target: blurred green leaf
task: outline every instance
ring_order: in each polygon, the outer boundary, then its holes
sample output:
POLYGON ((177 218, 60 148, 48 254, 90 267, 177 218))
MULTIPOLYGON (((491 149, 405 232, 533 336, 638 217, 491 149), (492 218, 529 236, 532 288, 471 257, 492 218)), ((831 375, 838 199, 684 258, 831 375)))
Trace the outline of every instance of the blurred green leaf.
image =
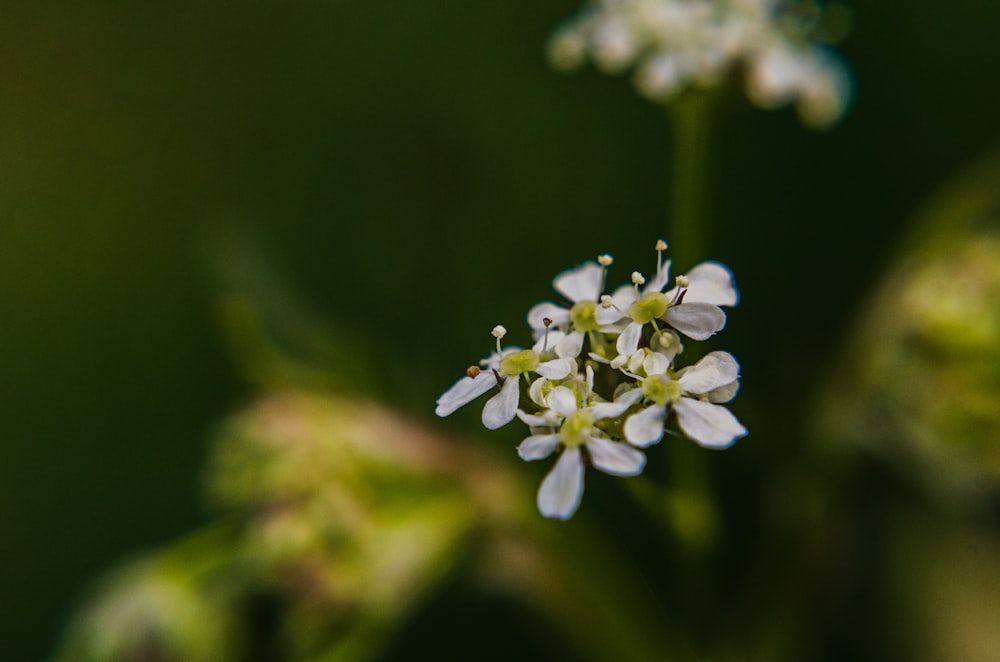
POLYGON ((893 259, 879 286, 873 290, 846 352, 831 380, 818 413, 817 427, 840 444, 857 444, 880 455, 886 463, 946 500, 970 504, 1000 489, 1000 242, 1000 153, 993 154, 932 199, 917 219, 912 233, 893 259))

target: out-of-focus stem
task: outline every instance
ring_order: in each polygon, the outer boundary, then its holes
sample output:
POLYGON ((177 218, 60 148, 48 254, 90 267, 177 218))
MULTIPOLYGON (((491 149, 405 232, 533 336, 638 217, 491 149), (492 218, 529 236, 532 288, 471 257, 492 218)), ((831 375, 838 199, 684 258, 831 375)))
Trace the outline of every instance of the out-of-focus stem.
MULTIPOLYGON (((669 254, 673 261, 675 274, 681 274, 706 257, 706 238, 710 236, 708 204, 709 198, 708 179, 711 148, 712 94, 691 90, 667 106, 667 114, 674 130, 671 203, 671 216, 668 228, 669 254)), ((705 493, 707 479, 705 461, 701 454, 686 452, 679 440, 667 438, 670 459, 667 464, 668 488, 663 504, 665 523, 677 533, 676 511, 672 501, 675 490, 705 493)), ((707 503, 709 516, 713 515, 711 504, 707 503)), ((702 539, 701 545, 712 541, 702 539)))
POLYGON ((698 658, 692 644, 671 622, 632 563, 602 535, 591 529, 581 520, 553 527, 551 522, 542 522, 542 526, 527 525, 522 535, 506 535, 490 542, 486 558, 482 559, 481 568, 487 571, 480 577, 495 583, 525 599, 550 620, 562 628, 582 653, 592 660, 671 660, 677 662, 692 662, 698 658))
POLYGON ((708 235, 707 220, 707 179, 710 151, 711 96, 705 93, 689 92, 666 107, 674 129, 671 202, 671 217, 668 226, 668 241, 674 264, 682 270, 688 269, 697 261, 704 258, 704 238, 708 235))

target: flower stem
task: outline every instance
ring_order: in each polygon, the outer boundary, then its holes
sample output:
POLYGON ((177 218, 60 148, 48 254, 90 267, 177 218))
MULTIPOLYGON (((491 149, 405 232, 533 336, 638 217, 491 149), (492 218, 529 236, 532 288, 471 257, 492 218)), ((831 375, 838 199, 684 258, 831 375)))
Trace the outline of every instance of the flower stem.
MULTIPOLYGON (((711 146, 711 129, 713 94, 691 90, 667 106, 668 116, 672 122, 674 134, 672 176, 671 221, 668 225, 670 254, 674 261, 675 274, 681 274, 706 257, 705 239, 710 235, 708 220, 708 180, 711 146)), ((682 493, 707 495, 707 468, 702 454, 686 452, 690 450, 680 443, 669 445, 667 486, 663 502, 665 525, 679 534, 675 494, 679 489, 682 493)), ((710 537, 701 544, 711 543, 710 537)))
POLYGON ((707 178, 710 153, 711 95, 694 91, 686 94, 669 105, 667 109, 674 128, 673 161, 673 187, 671 198, 671 221, 668 225, 670 252, 679 270, 687 270, 697 261, 704 258, 703 238, 707 236, 707 178))

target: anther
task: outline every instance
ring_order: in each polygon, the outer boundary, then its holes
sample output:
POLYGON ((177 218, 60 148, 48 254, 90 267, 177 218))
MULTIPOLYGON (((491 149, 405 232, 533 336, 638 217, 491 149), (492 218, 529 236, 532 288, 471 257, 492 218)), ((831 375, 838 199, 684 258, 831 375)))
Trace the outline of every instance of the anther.
POLYGON ((600 297, 600 305, 604 308, 612 308, 614 304, 613 303, 613 298, 609 295, 605 294, 600 297))
POLYGON ((645 284, 646 281, 642 274, 636 271, 632 273, 631 278, 632 283, 638 286, 645 284))
POLYGON ((471 366, 467 369, 466 373, 469 378, 476 378, 482 372, 481 369, 475 366, 471 366))
POLYGON ((602 254, 597 257, 597 261, 601 266, 606 267, 610 266, 613 262, 613 257, 607 254, 602 254))
POLYGON ((665 251, 668 247, 667 243, 663 239, 658 239, 655 246, 655 250, 660 251, 665 251))
POLYGON ((690 284, 689 279, 685 276, 681 275, 676 278, 677 287, 682 288, 687 288, 690 284))

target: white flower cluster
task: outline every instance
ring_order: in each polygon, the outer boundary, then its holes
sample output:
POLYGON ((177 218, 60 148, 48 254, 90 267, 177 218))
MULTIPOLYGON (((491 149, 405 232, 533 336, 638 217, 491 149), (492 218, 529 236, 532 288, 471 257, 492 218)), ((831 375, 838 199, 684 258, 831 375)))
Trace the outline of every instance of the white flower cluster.
POLYGON ((722 403, 730 401, 738 391, 739 365, 728 352, 712 351, 693 365, 677 369, 674 361, 683 351, 680 334, 695 340, 705 340, 723 328, 727 319, 720 306, 735 306, 739 297, 728 268, 716 262, 703 262, 676 280, 668 291, 670 263, 662 261, 666 243, 659 241, 656 275, 648 281, 638 272, 631 274, 631 283, 605 294, 605 281, 612 259, 608 254, 557 275, 553 286, 568 301, 563 305, 547 301, 532 307, 527 316, 535 341, 530 349, 501 346, 507 329, 495 326, 496 350, 437 399, 436 415, 446 416, 489 391, 497 391, 486 403, 481 417, 486 428, 497 429, 517 418, 529 426, 531 434, 517 447, 521 459, 538 460, 558 451, 560 455, 539 489, 537 503, 542 515, 566 520, 576 511, 582 497, 584 464, 589 463, 608 474, 624 476, 638 475, 646 464, 642 449, 659 441, 673 420, 684 435, 705 447, 723 449, 748 432, 722 403), (602 371, 601 385, 608 385, 602 396, 595 387, 595 372, 602 371))
POLYGON ((603 71, 613 74, 633 70, 633 82, 641 94, 657 102, 667 102, 690 85, 712 87, 733 71, 744 71, 747 95, 758 106, 770 109, 794 102, 801 119, 808 125, 821 128, 835 123, 843 114, 850 99, 851 83, 849 72, 836 53, 816 42, 814 24, 790 11, 790 0, 592 0, 588 7, 570 19, 550 38, 549 57, 555 67, 566 71, 580 66, 588 56, 603 71))

